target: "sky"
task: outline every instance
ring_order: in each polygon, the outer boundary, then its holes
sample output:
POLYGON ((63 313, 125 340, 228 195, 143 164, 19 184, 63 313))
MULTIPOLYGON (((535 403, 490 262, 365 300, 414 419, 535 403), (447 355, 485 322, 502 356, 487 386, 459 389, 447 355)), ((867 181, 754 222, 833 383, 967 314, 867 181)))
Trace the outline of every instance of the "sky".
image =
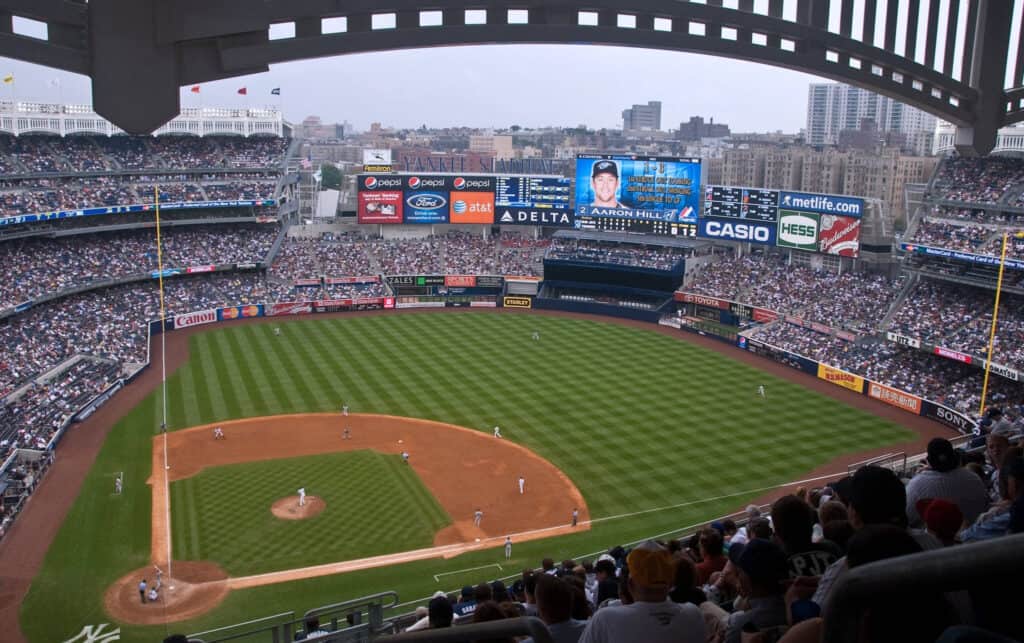
MULTIPOLYGON (((808 85, 823 79, 771 66, 701 55, 643 49, 587 45, 491 45, 424 49, 349 55, 270 66, 269 72, 203 84, 198 95, 182 87, 181 106, 254 107, 280 105, 287 120, 297 122, 309 115, 319 115, 326 123, 348 121, 359 130, 367 129, 372 121, 399 128, 462 126, 489 128, 587 125, 593 128, 622 128, 621 111, 633 104, 662 101, 662 129, 673 129, 696 114, 729 125, 734 132, 782 131, 796 134, 805 124, 808 85), (248 91, 247 97, 236 94, 243 85, 248 91), (280 86, 280 98, 269 93, 280 86)), ((91 81, 86 77, 0 57, 0 75, 15 74, 14 85, 0 86, 0 98, 91 104, 91 81)))

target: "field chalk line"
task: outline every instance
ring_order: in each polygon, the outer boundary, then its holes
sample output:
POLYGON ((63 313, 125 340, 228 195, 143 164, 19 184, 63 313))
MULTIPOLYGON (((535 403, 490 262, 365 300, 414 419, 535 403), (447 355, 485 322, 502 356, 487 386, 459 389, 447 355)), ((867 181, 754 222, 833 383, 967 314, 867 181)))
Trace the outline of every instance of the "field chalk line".
POLYGON ((495 563, 458 570, 440 573, 434 575, 435 582, 440 583, 439 577, 449 575, 459 574, 461 573, 483 569, 487 569, 493 567, 497 567, 499 570, 503 571, 502 565, 495 563))

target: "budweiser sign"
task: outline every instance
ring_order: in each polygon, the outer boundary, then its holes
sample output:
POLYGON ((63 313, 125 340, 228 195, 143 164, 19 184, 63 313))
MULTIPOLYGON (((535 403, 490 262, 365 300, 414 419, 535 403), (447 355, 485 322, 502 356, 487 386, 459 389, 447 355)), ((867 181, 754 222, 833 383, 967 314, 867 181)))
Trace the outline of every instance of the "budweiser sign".
POLYGON ((199 311, 174 316, 174 325, 176 329, 180 329, 216 322, 217 320, 217 314, 215 309, 199 311))
POLYGON ((857 257, 859 253, 859 237, 860 219, 823 215, 821 219, 819 235, 819 248, 822 253, 852 257, 857 257))

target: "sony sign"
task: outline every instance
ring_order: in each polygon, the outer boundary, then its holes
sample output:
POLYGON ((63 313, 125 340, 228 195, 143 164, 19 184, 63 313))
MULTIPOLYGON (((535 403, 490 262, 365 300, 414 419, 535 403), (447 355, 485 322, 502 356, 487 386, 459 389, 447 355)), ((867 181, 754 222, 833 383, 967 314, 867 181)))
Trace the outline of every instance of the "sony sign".
POLYGON ((702 237, 771 245, 775 244, 775 226, 770 224, 740 221, 733 219, 718 219, 702 218, 699 223, 699 231, 698 236, 702 237))

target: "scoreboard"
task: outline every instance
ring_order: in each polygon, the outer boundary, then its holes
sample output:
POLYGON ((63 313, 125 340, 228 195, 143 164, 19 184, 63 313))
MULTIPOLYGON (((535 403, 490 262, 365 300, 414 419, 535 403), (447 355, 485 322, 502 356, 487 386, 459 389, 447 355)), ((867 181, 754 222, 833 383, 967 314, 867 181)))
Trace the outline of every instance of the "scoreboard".
POLYGON ((704 216, 754 220, 764 222, 776 222, 778 218, 779 192, 775 190, 771 190, 725 186, 706 186, 704 196, 704 216))
POLYGON ((537 209, 566 209, 570 208, 571 179, 559 177, 503 176, 499 175, 496 179, 495 198, 495 206, 499 208, 505 207, 512 208, 537 209))
POLYGON ((601 231, 686 237, 696 237, 698 227, 694 224, 680 223, 658 220, 618 218, 595 216, 576 216, 576 229, 601 231))

